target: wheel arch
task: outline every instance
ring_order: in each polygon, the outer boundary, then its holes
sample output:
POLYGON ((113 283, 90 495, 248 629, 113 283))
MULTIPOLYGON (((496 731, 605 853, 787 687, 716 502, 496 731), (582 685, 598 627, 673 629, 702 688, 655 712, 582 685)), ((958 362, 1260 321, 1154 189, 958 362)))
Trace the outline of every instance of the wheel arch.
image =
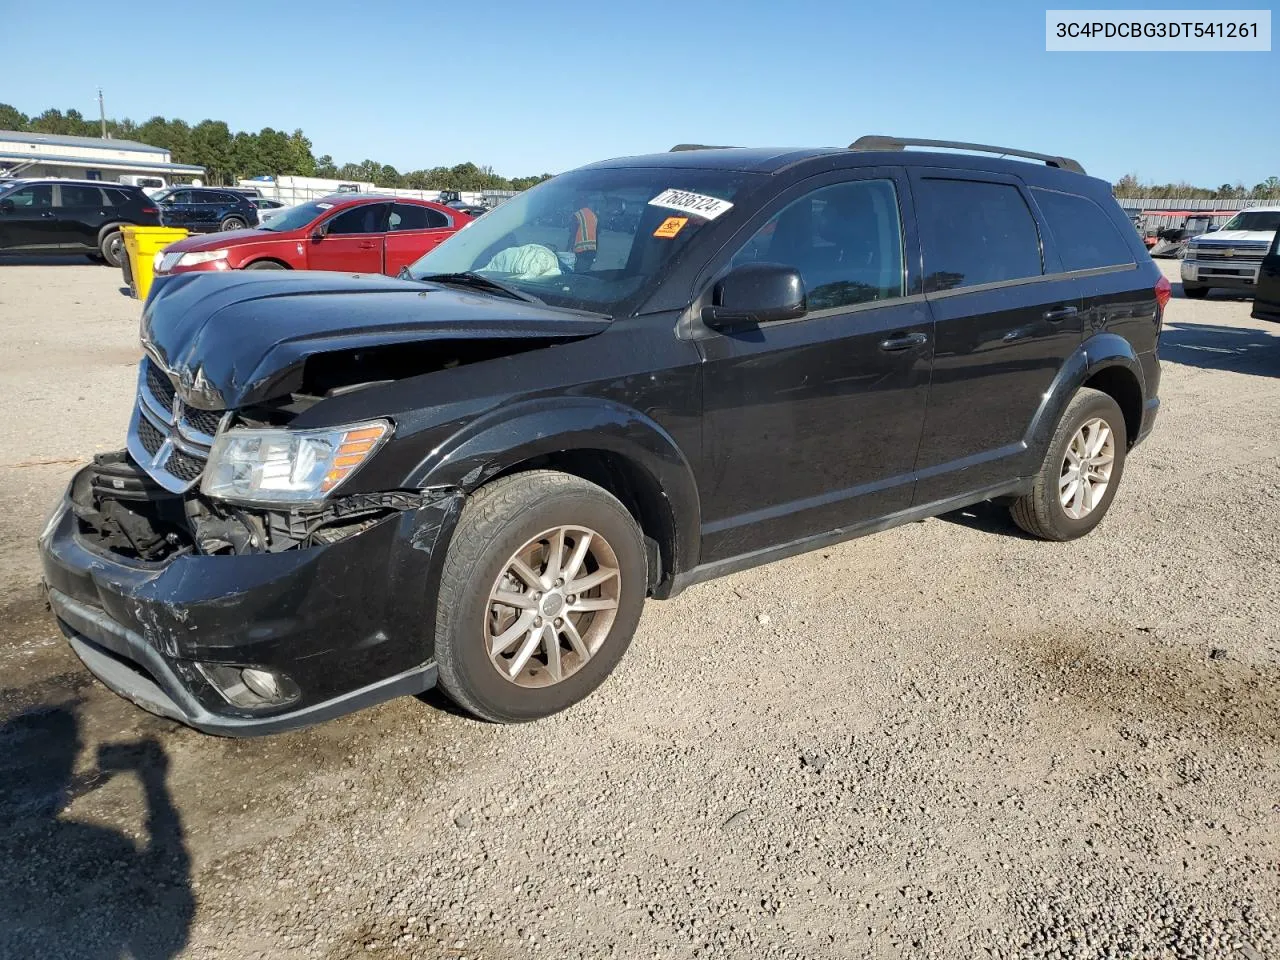
POLYGON ((103 225, 98 229, 97 238, 97 245, 100 248, 107 235, 120 230, 125 226, 133 226, 137 225, 127 221, 113 221, 103 225))
POLYGON ((1070 401, 1080 388, 1087 387, 1100 390, 1115 399, 1125 418, 1128 448, 1136 443, 1140 433, 1146 389, 1141 363, 1128 340, 1114 333, 1099 333, 1085 340, 1065 361, 1043 399, 1026 434, 1025 443, 1034 455, 1034 462, 1038 464, 1052 438, 1058 422, 1070 401))
POLYGON ((649 417, 611 402, 559 397, 500 411, 482 419, 435 449, 413 472, 409 485, 417 487, 453 485, 469 494, 497 478, 534 469, 560 470, 597 484, 616 496, 635 517, 659 562, 651 577, 650 590, 655 597, 667 596, 675 574, 697 564, 700 505, 692 470, 673 438, 649 417))
POLYGON ((272 256, 258 256, 239 265, 236 269, 247 269, 255 264, 266 262, 276 263, 284 269, 294 269, 288 262, 278 257, 272 256))
POLYGON ((1132 448, 1137 441, 1141 430, 1144 403, 1140 372, 1136 372, 1123 363, 1113 362, 1090 372, 1088 378, 1080 385, 1108 394, 1119 406, 1125 419, 1127 447, 1132 448))

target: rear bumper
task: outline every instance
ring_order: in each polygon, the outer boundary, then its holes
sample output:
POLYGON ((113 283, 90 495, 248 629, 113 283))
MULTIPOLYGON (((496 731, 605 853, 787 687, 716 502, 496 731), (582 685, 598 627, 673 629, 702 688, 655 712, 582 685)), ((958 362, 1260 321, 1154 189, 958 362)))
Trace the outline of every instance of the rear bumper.
POLYGON ((333 544, 278 553, 231 556, 181 555, 158 564, 126 560, 82 540, 69 497, 64 498, 39 540, 50 605, 75 654, 113 691, 149 711, 216 735, 245 736, 278 732, 317 722, 402 694, 422 692, 434 685, 433 636, 435 585, 461 501, 458 495, 443 495, 417 509, 393 514, 333 544), (210 666, 260 667, 285 674, 297 687, 298 695, 284 706, 237 707, 209 678, 210 666))

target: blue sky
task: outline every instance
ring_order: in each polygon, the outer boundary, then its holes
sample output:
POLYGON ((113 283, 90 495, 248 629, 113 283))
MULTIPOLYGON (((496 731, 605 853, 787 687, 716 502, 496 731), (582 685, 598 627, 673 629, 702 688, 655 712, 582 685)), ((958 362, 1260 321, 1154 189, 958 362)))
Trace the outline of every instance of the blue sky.
MULTIPOLYGON (((561 170, 606 157, 662 150, 681 141, 751 145, 843 145, 868 132, 997 143, 1074 156, 1096 175, 1114 180, 1128 171, 1150 180, 1253 184, 1280 172, 1279 53, 1048 53, 1044 51, 1045 9, 1071 7, 1061 0, 1040 4, 999 0, 981 5, 741 0, 734 2, 490 2, 475 5, 321 0, 296 4, 222 1, 210 7, 175 8, 154 21, 104 13, 102 6, 15 4, 5 13, 5 64, 0 99, 32 114, 52 105, 96 116, 96 87, 104 86, 109 116, 225 119, 233 129, 304 128, 317 155, 329 153, 339 163, 370 158, 405 170, 472 160, 510 176, 561 170), (156 39, 154 69, 126 40, 156 39), (185 31, 211 40, 167 40, 185 31)), ((1197 9, 1237 8, 1248 5, 1201 3, 1197 9)))

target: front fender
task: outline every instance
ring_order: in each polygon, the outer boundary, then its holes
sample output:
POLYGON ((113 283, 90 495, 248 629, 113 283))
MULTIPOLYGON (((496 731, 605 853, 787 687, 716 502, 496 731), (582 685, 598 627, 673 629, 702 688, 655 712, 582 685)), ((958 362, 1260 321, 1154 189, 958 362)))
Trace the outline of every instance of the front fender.
POLYGON ((1082 385, 1101 370, 1111 367, 1122 367, 1133 376, 1144 398, 1146 394, 1145 381, 1141 363, 1127 340, 1115 334, 1103 332, 1088 338, 1069 356, 1046 392, 1025 436, 1025 442, 1038 464, 1046 449, 1069 402, 1082 385))
POLYGON ((679 572, 697 563, 700 522, 700 503, 692 469, 676 442, 661 425, 637 410, 603 399, 559 397, 540 399, 497 409, 475 420, 435 448, 407 477, 410 489, 452 485, 470 493, 497 474, 535 458, 567 451, 608 453, 625 459, 644 472, 666 500, 672 540, 671 573, 679 572))

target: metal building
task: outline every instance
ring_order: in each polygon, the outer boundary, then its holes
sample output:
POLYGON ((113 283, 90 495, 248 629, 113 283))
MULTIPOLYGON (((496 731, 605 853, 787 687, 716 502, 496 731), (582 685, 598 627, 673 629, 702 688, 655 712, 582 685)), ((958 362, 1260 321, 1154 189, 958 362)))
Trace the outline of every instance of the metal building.
POLYGON ((16 177, 58 177, 95 180, 118 181, 122 176, 155 175, 171 181, 176 177, 185 179, 204 176, 204 167, 173 162, 167 150, 132 141, 0 130, 0 174, 16 177))

